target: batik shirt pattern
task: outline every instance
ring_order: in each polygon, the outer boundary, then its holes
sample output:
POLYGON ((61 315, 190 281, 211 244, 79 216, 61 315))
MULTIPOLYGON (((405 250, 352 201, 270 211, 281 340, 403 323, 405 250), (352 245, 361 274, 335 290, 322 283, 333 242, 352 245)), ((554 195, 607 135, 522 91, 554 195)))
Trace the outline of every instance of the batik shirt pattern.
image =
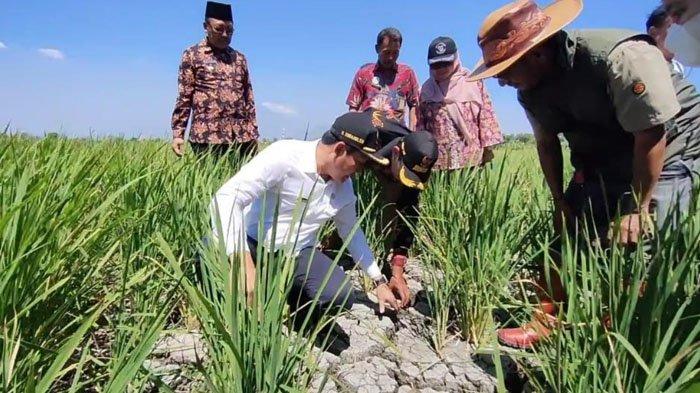
POLYGON ((205 40, 189 48, 184 52, 179 70, 178 87, 178 96, 172 118, 173 138, 184 138, 188 120, 192 118, 189 140, 195 143, 224 144, 247 142, 259 138, 253 92, 246 58, 243 54, 229 47, 225 50, 215 50, 205 40))
POLYGON ((409 66, 399 63, 393 73, 382 72, 377 63, 371 63, 363 66, 358 70, 353 80, 346 102, 349 107, 354 110, 364 111, 370 108, 381 111, 389 118, 405 122, 405 116, 411 108, 417 107, 420 94, 420 90, 415 72, 409 66))

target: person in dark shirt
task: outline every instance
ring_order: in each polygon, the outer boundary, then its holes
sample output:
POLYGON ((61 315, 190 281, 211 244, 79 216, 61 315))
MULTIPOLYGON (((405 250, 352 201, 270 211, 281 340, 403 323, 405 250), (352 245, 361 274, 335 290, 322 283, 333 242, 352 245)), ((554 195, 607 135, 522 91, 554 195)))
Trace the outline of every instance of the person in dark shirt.
MULTIPOLYGON (((481 28, 478 40, 484 56, 470 77, 474 80, 496 77, 501 85, 514 87, 532 125, 542 170, 550 190, 555 209, 554 225, 557 232, 589 229, 588 237, 602 244, 615 241, 624 246, 636 246, 642 235, 654 227, 675 227, 681 214, 689 209, 693 183, 693 173, 697 173, 700 154, 700 96, 694 87, 678 73, 671 74, 670 67, 650 36, 631 31, 604 29, 577 31, 562 31, 583 9, 582 0, 560 0, 543 9, 530 0, 511 3, 492 13, 481 28), (568 187, 564 187, 562 146, 559 137, 560 133, 567 139, 575 172, 568 187)), ((541 288, 552 288, 549 299, 541 297, 541 307, 533 322, 520 328, 501 329, 497 335, 503 344, 519 347, 529 347, 550 332, 547 322, 556 315, 557 305, 566 299, 560 279, 554 273, 550 283, 542 282, 541 288)))
MULTIPOLYGON (((379 227, 375 229, 382 233, 384 249, 380 259, 384 262, 382 271, 389 278, 389 287, 399 300, 399 305, 402 309, 410 304, 410 292, 404 276, 404 269, 408 259, 408 254, 414 240, 413 228, 417 223, 419 215, 419 193, 426 188, 432 169, 438 158, 437 140, 427 131, 413 132, 400 122, 385 116, 383 112, 369 108, 364 114, 370 117, 378 131, 381 148, 376 154, 387 159, 388 165, 375 165, 369 166, 380 185, 380 194, 377 202, 381 207, 382 212, 379 227)), ((342 244, 336 233, 323 244, 325 248, 338 250, 342 244)))

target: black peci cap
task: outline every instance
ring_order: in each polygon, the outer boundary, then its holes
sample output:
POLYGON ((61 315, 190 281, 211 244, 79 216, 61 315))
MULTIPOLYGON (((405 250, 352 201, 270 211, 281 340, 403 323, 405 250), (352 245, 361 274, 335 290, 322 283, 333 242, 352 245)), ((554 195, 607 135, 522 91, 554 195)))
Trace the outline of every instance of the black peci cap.
POLYGON ((233 21, 232 14, 231 5, 227 4, 210 1, 208 1, 206 5, 205 18, 211 18, 220 20, 225 21, 233 21))

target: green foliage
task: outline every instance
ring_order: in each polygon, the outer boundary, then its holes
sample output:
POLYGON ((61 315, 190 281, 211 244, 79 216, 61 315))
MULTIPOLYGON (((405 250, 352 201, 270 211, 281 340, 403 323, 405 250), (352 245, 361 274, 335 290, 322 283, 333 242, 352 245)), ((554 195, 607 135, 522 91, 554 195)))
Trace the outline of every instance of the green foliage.
POLYGON ((564 328, 555 330, 553 336, 537 349, 535 354, 544 366, 539 370, 532 370, 534 384, 542 390, 565 392, 599 391, 608 392, 679 392, 700 375, 700 302, 698 298, 700 278, 697 274, 697 266, 700 260, 700 215, 690 215, 681 230, 662 231, 652 243, 633 252, 615 246, 607 250, 573 241, 564 245, 560 273, 568 295, 564 328))
MULTIPOLYGON (((317 328, 309 326, 310 340, 290 332, 291 315, 284 299, 289 288, 289 255, 268 256, 258 273, 255 304, 247 308, 242 293, 240 264, 229 263, 216 248, 203 245, 210 231, 208 205, 213 192, 245 162, 235 157, 218 161, 208 157, 197 161, 191 154, 179 160, 159 141, 74 140, 53 136, 41 139, 2 135, 0 139, 0 386, 6 392, 86 391, 141 391, 160 383, 143 365, 163 331, 196 319, 207 345, 209 361, 201 363, 196 371, 206 391, 306 391, 315 366, 312 348, 317 328), (201 262, 203 287, 194 280, 194 265, 201 262)), ((626 392, 689 391, 698 378, 699 347, 700 215, 694 214, 679 230, 666 232, 655 239, 647 255, 620 250, 604 251, 566 243, 559 269, 569 296, 563 319, 567 322, 532 354, 539 361, 524 363, 536 391, 577 392, 601 391, 626 392), (612 322, 609 328, 601 321, 609 315, 612 322)), ((520 290, 524 267, 549 258, 551 208, 532 144, 524 139, 497 149, 497 161, 482 170, 435 174, 421 198, 422 216, 417 226, 417 239, 413 253, 433 276, 427 285, 433 308, 433 344, 439 350, 449 338, 467 339, 499 356, 502 352, 488 348, 494 346, 494 331, 503 320, 493 321, 493 310, 507 310, 517 323, 528 319, 531 311, 520 290)), ((386 237, 380 226, 382 201, 375 199, 379 189, 373 174, 365 173, 356 178, 362 227, 375 251, 381 251, 386 237)))
POLYGON ((522 153, 507 151, 505 159, 488 168, 436 173, 431 179, 429 188, 422 197, 420 222, 417 231, 421 260, 430 267, 433 294, 429 298, 433 303, 436 327, 433 339, 436 349, 440 350, 448 338, 450 323, 455 321, 455 330, 465 339, 478 345, 484 343, 493 330, 493 312, 496 307, 508 308, 510 300, 508 286, 511 279, 528 263, 537 239, 546 228, 547 223, 544 215, 546 200, 539 184, 540 192, 522 192, 534 188, 533 180, 523 172, 527 164, 522 153))
POLYGON ((161 258, 154 240, 156 234, 163 238, 187 260, 193 257, 195 242, 209 226, 205 203, 216 184, 234 169, 214 167, 212 162, 196 164, 192 159, 176 162, 159 143, 132 143, 119 140, 93 141, 76 141, 60 138, 37 140, 10 136, 0 139, 0 231, 0 328, 1 364, 0 383, 5 391, 83 390, 88 387, 101 386, 110 391, 135 390, 146 383, 149 374, 141 366, 181 295, 176 289, 177 282, 163 272, 159 264, 161 258), (100 339, 108 331, 109 341, 100 339))

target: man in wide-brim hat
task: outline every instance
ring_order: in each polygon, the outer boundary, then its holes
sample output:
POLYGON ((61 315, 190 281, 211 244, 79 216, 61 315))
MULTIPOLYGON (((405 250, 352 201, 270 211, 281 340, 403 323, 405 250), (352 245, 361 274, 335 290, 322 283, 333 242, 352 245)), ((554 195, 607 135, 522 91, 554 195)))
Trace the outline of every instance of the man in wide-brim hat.
MULTIPOLYGON (((521 0, 509 4, 489 14, 477 37, 484 56, 471 76, 472 81, 496 76, 501 84, 518 89, 518 98, 530 121, 536 138, 541 167, 551 192, 555 208, 555 227, 559 233, 565 226, 569 231, 582 230, 581 220, 597 230, 590 236, 603 242, 615 240, 626 245, 636 244, 654 216, 657 226, 673 226, 689 205, 693 172, 697 173, 700 153, 700 98, 693 86, 680 75, 673 72, 650 36, 631 31, 604 29, 568 32, 561 30, 578 16, 583 8, 582 0, 559 0, 544 8, 529 0, 521 0), (564 188, 562 150, 558 134, 563 134, 568 142, 575 173, 567 189, 564 188)), ((549 323, 564 295, 559 277, 552 276, 551 298, 542 299, 540 309, 532 323, 519 328, 499 330, 500 342, 510 346, 529 347, 549 332, 549 323)))

